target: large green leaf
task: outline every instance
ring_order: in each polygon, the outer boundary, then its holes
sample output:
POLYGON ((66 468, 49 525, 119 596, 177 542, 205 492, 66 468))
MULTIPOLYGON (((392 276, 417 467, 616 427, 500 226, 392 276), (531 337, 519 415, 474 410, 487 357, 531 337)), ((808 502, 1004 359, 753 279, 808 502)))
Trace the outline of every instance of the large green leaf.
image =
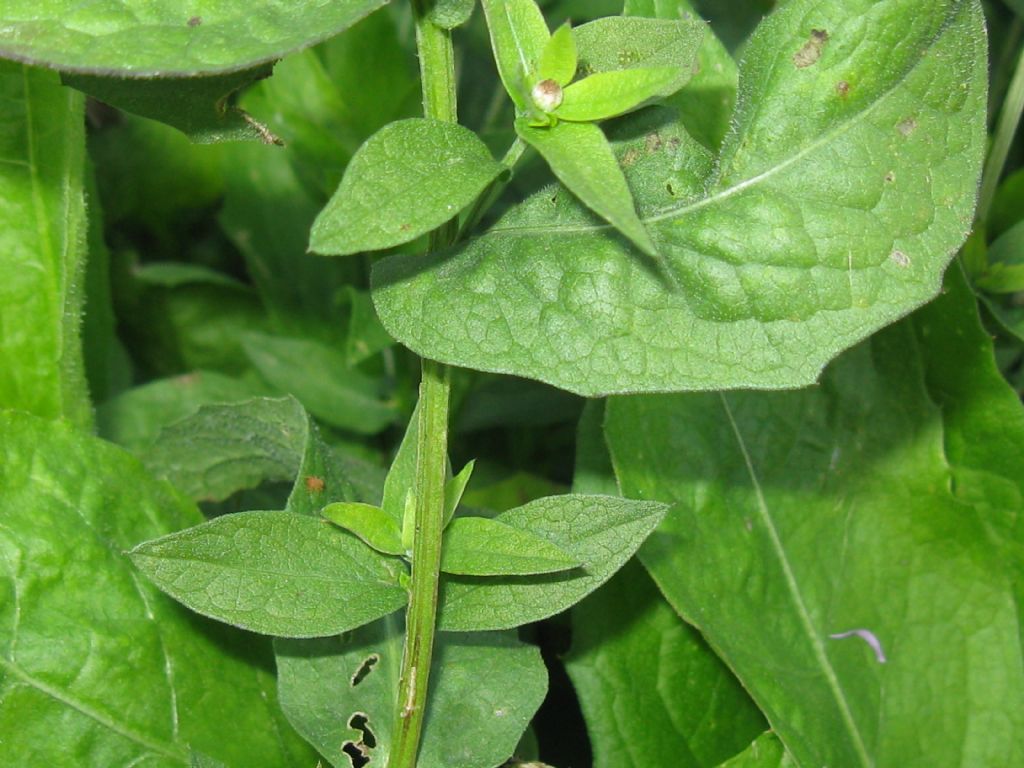
POLYGON ((134 564, 165 592, 199 613, 259 633, 290 637, 321 637, 346 632, 405 606, 407 592, 397 583, 401 568, 394 559, 378 555, 353 536, 311 516, 288 512, 254 511, 225 515, 203 524, 141 544, 129 553, 134 564))
POLYGON ((799 764, 856 766, 1011 765, 1024 761, 1024 686, 1020 626, 1022 543, 1021 445, 1024 440, 1024 414, 995 369, 972 302, 957 274, 949 284, 956 298, 881 333, 833 363, 818 388, 787 394, 651 396, 611 401, 605 429, 624 492, 678 502, 640 555, 673 606, 699 630, 739 677, 799 764))
MULTIPOLYGON (((388 257, 374 267, 374 297, 382 322, 396 338, 420 354, 457 365, 534 377, 584 394, 738 387, 778 388, 810 383, 834 355, 933 296, 942 272, 969 227, 984 145, 986 55, 981 10, 976 0, 901 0, 887 3, 797 0, 784 4, 764 21, 745 51, 742 86, 731 132, 717 160, 683 184, 673 173, 680 165, 700 164, 699 153, 681 143, 655 155, 660 164, 644 180, 629 176, 639 211, 670 273, 652 265, 592 217, 563 205, 552 205, 550 190, 514 210, 477 240, 425 258, 388 257), (804 49, 816 45, 817 59, 804 49)), ((651 149, 665 144, 661 130, 648 134, 651 149)))
POLYGON ((6 0, 0 14, 0 56, 68 71, 134 77, 207 74, 235 71, 280 58, 290 52, 325 39, 346 28, 388 0, 293 0, 285 4, 274 0, 229 0, 190 6, 177 0, 113 0, 103 3, 70 4, 65 0, 6 0))
MULTIPOLYGON (((278 640, 275 644, 283 710, 296 728, 338 768, 351 768, 350 755, 354 757, 363 749, 370 766, 385 766, 390 749, 403 645, 402 621, 393 615, 342 637, 310 641, 278 640)), ((493 768, 509 757, 547 690, 547 673, 537 649, 517 642, 511 633, 463 635, 445 633, 437 638, 430 677, 427 723, 417 762, 418 768, 493 768)))
POLYGON ((13 766, 188 766, 190 746, 232 767, 312 765, 315 761, 279 715, 272 676, 267 670, 269 648, 251 638, 188 614, 141 579, 123 552, 137 542, 201 520, 197 510, 165 485, 150 478, 135 459, 111 444, 80 434, 64 423, 46 421, 18 412, 0 413, 0 431, 4 436, 0 464, 0 731, 3 735, 3 763, 13 766))
POLYGON ((745 748, 766 726, 762 715, 730 671, 705 644, 696 631, 682 622, 661 596, 638 562, 632 561, 606 584, 572 610, 573 648, 565 662, 588 726, 595 768, 647 768, 652 765, 679 768, 711 768, 745 748))
POLYGON ((720 768, 796 768, 796 764, 776 735, 772 732, 767 732, 751 743, 749 747, 740 754, 722 764, 720 768))
POLYGON ((84 155, 83 98, 60 85, 56 75, 0 61, 0 330, 0 406, 25 410, 47 417, 65 416, 85 425, 92 420, 79 340, 82 297, 80 283, 84 275, 87 222, 83 189, 84 155))
POLYGON ((499 522, 544 538, 584 566, 572 570, 543 575, 498 577, 444 576, 441 583, 439 628, 450 631, 467 631, 510 628, 549 617, 573 605, 602 584, 630 558, 666 512, 662 504, 604 496, 562 495, 538 499, 494 517, 499 522))

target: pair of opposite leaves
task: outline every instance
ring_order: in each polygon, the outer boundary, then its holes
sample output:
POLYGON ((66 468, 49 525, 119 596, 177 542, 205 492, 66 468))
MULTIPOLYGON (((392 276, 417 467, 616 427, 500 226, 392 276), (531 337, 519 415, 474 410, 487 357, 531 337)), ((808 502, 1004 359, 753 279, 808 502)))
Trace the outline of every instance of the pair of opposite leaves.
MULTIPOLYGON (((483 1, 500 78, 516 107, 515 130, 520 140, 537 150, 561 182, 584 203, 648 254, 655 255, 655 247, 637 214, 631 193, 611 146, 595 122, 624 114, 677 91, 690 79, 704 27, 696 22, 614 17, 598 20, 573 30, 566 24, 551 34, 534 0, 483 1)), ((354 156, 338 189, 314 224, 309 247, 315 252, 339 256, 405 244, 445 223, 476 200, 509 166, 494 161, 487 147, 473 132, 456 124, 424 119, 407 119, 390 124, 371 137, 354 156)))

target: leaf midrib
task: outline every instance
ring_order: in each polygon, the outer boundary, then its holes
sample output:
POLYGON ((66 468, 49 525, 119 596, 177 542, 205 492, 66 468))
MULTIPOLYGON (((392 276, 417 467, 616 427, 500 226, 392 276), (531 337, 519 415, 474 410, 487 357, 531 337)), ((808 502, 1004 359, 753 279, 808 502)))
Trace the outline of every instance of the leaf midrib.
POLYGON ((812 648, 814 658, 825 677, 827 685, 839 708, 842 721, 848 732, 861 765, 867 768, 873 768, 874 763, 867 751, 865 744, 837 675, 828 658, 821 638, 814 628, 810 613, 805 603, 793 569, 767 503, 749 451, 724 393, 719 393, 722 406, 735 437, 755 493, 757 512, 768 533, 773 551, 783 572, 785 582, 802 629, 812 648))

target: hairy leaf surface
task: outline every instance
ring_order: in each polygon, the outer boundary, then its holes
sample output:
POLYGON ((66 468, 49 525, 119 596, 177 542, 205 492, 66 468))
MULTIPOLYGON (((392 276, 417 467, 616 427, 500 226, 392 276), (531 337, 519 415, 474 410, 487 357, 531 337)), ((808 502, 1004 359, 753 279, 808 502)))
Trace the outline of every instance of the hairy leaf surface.
POLYGON ((102 3, 75 3, 68 0, 5 0, 0 16, 0 56, 67 71, 135 77, 210 74, 235 71, 283 57, 287 53, 313 44, 340 32, 388 0, 333 0, 329 4, 318 0, 227 0, 190 6, 177 0, 114 0, 102 3))
MULTIPOLYGON (((375 265, 374 297, 381 319, 393 336, 422 355, 462 366, 533 377, 582 394, 747 387, 788 388, 813 381, 830 358, 935 295, 945 266, 970 226, 984 143, 986 52, 980 5, 974 0, 903 0, 888 3, 797 0, 783 5, 764 21, 746 49, 734 127, 716 160, 682 184, 673 172, 700 159, 683 141, 656 155, 660 164, 643 179, 629 176, 642 218, 668 268, 653 264, 588 214, 552 203, 550 190, 511 211, 479 239, 425 258, 390 257, 375 265)), ((649 148, 663 147, 662 131, 649 132, 649 148)))

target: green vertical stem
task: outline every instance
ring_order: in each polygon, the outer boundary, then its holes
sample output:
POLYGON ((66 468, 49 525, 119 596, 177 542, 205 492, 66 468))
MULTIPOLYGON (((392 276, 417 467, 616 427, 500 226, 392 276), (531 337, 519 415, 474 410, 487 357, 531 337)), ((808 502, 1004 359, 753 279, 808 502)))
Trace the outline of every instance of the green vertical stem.
MULTIPOLYGON (((444 489, 446 469, 449 400, 450 396, 449 371, 445 365, 424 359, 422 363, 415 484, 415 510, 409 605, 407 609, 405 643, 388 768, 415 768, 426 708, 429 677, 435 635, 444 515, 444 489)), ((453 50, 449 33, 427 20, 427 0, 411 0, 415 15, 425 118, 457 122, 453 50)), ((449 244, 457 233, 453 225, 447 225, 431 233, 430 248, 435 249, 449 244)))
POLYGON ((1015 134, 1024 110, 1024 51, 1018 53, 1016 67, 1004 100, 983 175, 976 218, 982 222, 986 221, 1015 134))

